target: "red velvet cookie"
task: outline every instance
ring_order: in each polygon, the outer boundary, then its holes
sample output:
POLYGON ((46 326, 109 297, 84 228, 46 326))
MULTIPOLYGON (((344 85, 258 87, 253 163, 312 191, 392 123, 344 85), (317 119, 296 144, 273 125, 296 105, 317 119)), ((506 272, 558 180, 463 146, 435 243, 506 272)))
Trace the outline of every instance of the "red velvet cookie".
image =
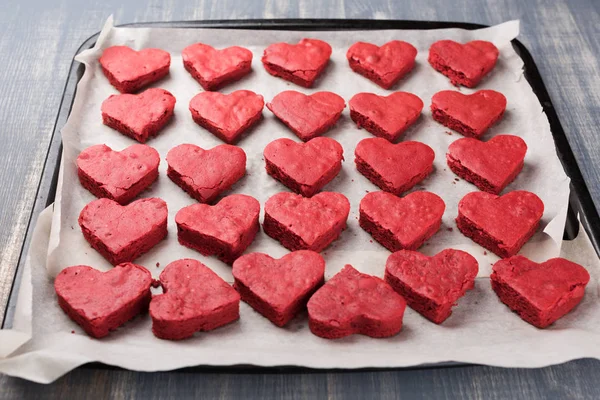
POLYGON ((333 179, 340 171, 343 158, 343 147, 333 139, 322 137, 317 137, 305 143, 297 143, 287 138, 277 139, 266 146, 264 152, 267 173, 295 192, 307 197, 311 197, 333 179))
POLYGON ((251 70, 251 65, 253 56, 251 51, 245 48, 237 46, 229 47, 221 50, 217 50, 210 46, 202 43, 196 43, 185 48, 182 52, 183 63, 186 70, 191 74, 194 79, 198 81, 205 90, 209 91, 216 90, 226 84, 237 80, 248 74, 251 70))
POLYGON ((350 209, 350 204, 347 198, 340 193, 328 192, 319 193, 311 198, 307 198, 287 192, 283 192, 270 197, 265 204, 265 215, 263 225, 264 232, 279 242, 285 247, 292 251, 304 249, 319 252, 340 236, 342 230, 346 228, 346 223, 350 209))
POLYGON ((589 273, 580 265, 563 258, 554 258, 538 264, 522 256, 515 256, 495 262, 490 278, 492 287, 501 301, 514 311, 525 321, 539 328, 545 328, 571 311, 583 298, 586 286, 590 279, 589 273))
POLYGON ((150 146, 138 144, 132 145, 121 151, 114 151, 109 147, 103 144, 88 147, 80 153, 77 159, 78 175, 82 186, 99 198, 107 198, 118 202, 123 205, 128 203, 149 186, 158 178, 158 168, 160 161, 159 153, 150 146))
POLYGON ((192 337, 195 332, 212 330, 239 319, 239 310, 240 296, 232 287, 205 265, 198 261, 191 259, 180 259, 167 265, 160 275, 160 282, 163 289, 163 294, 153 296, 149 310, 152 321, 152 331, 156 337, 169 340, 180 340, 192 337))
POLYGON ((432 67, 449 78, 452 84, 456 86, 461 85, 471 88, 475 87, 485 75, 487 75, 495 66, 499 55, 499 51, 491 42, 483 41, 473 41, 463 44, 449 40, 443 40, 435 42, 430 48, 428 60, 432 67))
POLYGON ((240 294, 242 299, 258 312, 278 326, 282 327, 295 317, 305 307, 308 300, 317 289, 324 281, 325 261, 318 253, 305 250, 290 253, 279 259, 274 259, 267 254, 259 253, 250 253, 239 258, 234 262, 232 272, 235 280, 234 287, 240 294))
POLYGON ((527 145, 521 138, 511 135, 497 135, 487 142, 483 142, 470 138, 463 138, 455 141, 450 145, 446 156, 448 165, 453 172, 467 181, 476 185, 479 189, 492 194, 499 194, 508 184, 512 182, 523 168, 527 145))
POLYGON ((534 235, 544 212, 544 205, 541 199, 533 193, 525 191, 512 191, 502 196, 498 196, 483 192, 472 192, 463 197, 459 203, 458 208, 457 227, 463 234, 482 246, 503 258, 515 255, 528 240, 534 235))
POLYGON ((104 273, 88 266, 80 265, 66 268, 59 273, 55 280, 54 285, 59 305, 70 318, 83 328, 88 335, 97 338, 104 337, 142 312, 146 311, 151 297, 150 287, 152 283, 152 277, 149 271, 141 266, 130 263, 123 263, 104 273))
POLYGON ((478 138, 493 125, 502 118, 505 111, 507 102, 505 96, 498 92, 491 90, 480 90, 468 96, 456 91, 441 91, 435 94, 432 98, 431 109, 433 119, 439 122, 443 125, 467 137, 471 137, 478 138))
POLYGON ((235 194, 223 198, 216 205, 196 204, 182 208, 176 215, 175 220, 177 225, 179 243, 195 250, 206 256, 215 255, 225 263, 230 264, 241 255, 254 239, 259 229, 258 219, 260 210, 260 203, 252 197, 240 194, 235 194))
POLYGON ((375 240, 392 252, 404 249, 409 250, 416 250, 429 238, 438 231, 441 225, 441 221, 445 208, 445 203, 440 197, 433 193, 424 191, 418 191, 401 198, 386 192, 372 192, 368 194, 361 200, 359 210, 359 224, 364 230, 372 235, 375 240))
POLYGON ((182 144, 171 149, 168 153, 166 158, 168 165, 167 174, 170 179, 200 203, 210 203, 220 194, 228 189, 246 174, 246 154, 241 148, 225 144, 206 150, 192 144, 182 144))
POLYGON ((263 97, 251 91, 245 90, 239 90, 228 94, 224 94, 216 92, 202 92, 197 95, 190 101, 189 108, 193 118, 196 123, 210 132, 226 143, 233 144, 237 142, 242 134, 258 122, 261 118, 264 105, 263 97))
POLYGON ((416 251, 401 250, 390 255, 386 261, 385 281, 406 300, 408 306, 436 324, 440 324, 451 315, 451 308, 455 305, 456 301, 464 295, 466 291, 472 289, 478 272, 478 263, 476 259, 467 253, 459 250, 445 249, 431 258, 416 251))
POLYGON ((394 40, 385 44, 380 47, 370 43, 358 42, 352 45, 348 50, 346 56, 350 66, 357 73, 364 76, 385 89, 389 89, 399 80, 412 70, 415 64, 415 60, 417 53, 417 49, 409 43, 402 41, 394 40))
POLYGON ((377 277, 361 273, 350 265, 346 265, 341 271, 325 283, 310 299, 307 305, 309 317, 309 327, 313 334, 328 339, 334 339, 356 334, 360 334, 376 338, 390 337, 400 332, 406 304, 405 300, 399 295, 384 281, 377 277))
POLYGON ((81 212, 78 221, 85 238, 90 244, 97 251, 113 265, 132 261, 148 251, 167 236, 167 204, 159 198, 144 198, 123 206, 110 199, 98 199, 87 204, 81 212))
POLYGON ((345 106, 344 99, 332 92, 318 92, 311 95, 306 95, 296 91, 284 91, 275 96, 271 102, 267 103, 267 107, 271 112, 294 132, 299 138, 305 142, 328 131, 339 119, 345 106))
POLYGON ((328 62, 332 52, 331 46, 323 41, 315 39, 302 39, 298 44, 293 45, 286 43, 276 43, 269 46, 265 49, 262 59, 265 70, 272 75, 289 81, 301 86, 309 88, 312 87, 313 83, 325 68, 328 62))
POLYGON ((176 101, 175 97, 169 92, 165 90, 156 88, 151 88, 137 95, 130 94, 112 95, 102 103, 101 110, 104 124, 141 143, 145 143, 149 138, 155 136, 167 123, 172 117, 176 101))
POLYGON ((410 93, 404 92, 395 92, 387 96, 381 96, 371 93, 358 93, 349 101, 350 115, 359 128, 363 128, 374 135, 392 141, 396 141, 419 117, 423 107, 423 103, 420 98, 410 93))
POLYGON ((159 49, 149 48, 138 51, 136 51, 126 46, 113 46, 104 50, 99 60, 105 75, 111 84, 122 93, 132 93, 162 78, 168 74, 171 60, 169 53, 159 49))
POLYGON ((399 196, 427 177, 433 170, 434 151, 427 145, 419 142, 411 141, 394 144, 383 138, 368 138, 360 141, 355 150, 355 162, 358 171, 381 189, 399 196))

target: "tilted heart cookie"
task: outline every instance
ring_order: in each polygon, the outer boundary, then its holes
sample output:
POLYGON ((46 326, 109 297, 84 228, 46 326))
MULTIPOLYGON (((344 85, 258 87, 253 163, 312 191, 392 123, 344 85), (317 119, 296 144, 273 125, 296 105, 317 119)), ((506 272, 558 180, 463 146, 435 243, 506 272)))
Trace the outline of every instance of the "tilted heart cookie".
POLYGON ((416 250, 429 238, 438 231, 441 225, 441 221, 445 208, 445 203, 440 197, 433 193, 424 191, 418 191, 401 198, 386 192, 372 192, 368 194, 361 200, 359 210, 359 223, 362 229, 371 234, 375 240, 392 252, 404 249, 409 250, 416 250))
POLYGON ((224 94, 217 92, 202 92, 191 99, 189 106, 190 111, 195 122, 228 144, 234 144, 240 139, 241 135, 261 119, 264 105, 263 97, 251 91, 245 90, 239 90, 228 94, 224 94))
POLYGON ((325 261, 317 252, 305 250, 290 253, 279 259, 275 259, 266 254, 260 253, 251 253, 238 258, 233 264, 234 287, 240 294, 242 299, 257 311, 276 325, 282 327, 295 317, 305 306, 311 296, 324 281, 325 261))
POLYGON ((132 93, 143 87, 164 77, 169 73, 170 61, 170 54, 163 50, 151 48, 136 51, 126 46, 113 46, 104 50, 99 60, 105 75, 111 84, 118 90, 123 93, 132 93))
POLYGON ((317 137, 305 143, 297 143, 287 138, 277 139, 266 146, 264 152, 267 173, 295 192, 307 197, 311 197, 340 173, 343 156, 343 148, 338 142, 332 139, 323 137, 317 137))
POLYGON ((145 143, 149 138, 155 136, 167 123, 172 117, 176 101, 175 97, 169 92, 163 89, 151 88, 137 95, 130 94, 112 95, 102 103, 101 110, 104 124, 141 143, 145 143))
POLYGON ((77 159, 78 176, 83 187, 99 198, 107 198, 118 202, 123 205, 128 203, 140 193, 152 184, 158 177, 158 168, 160 161, 159 153, 150 146, 138 144, 132 145, 121 151, 114 151, 109 147, 103 144, 88 147, 80 153, 77 159))
POLYGON ((527 145, 521 138, 511 135, 499 135, 486 142, 470 138, 463 138, 455 141, 449 146, 447 156, 447 164, 454 173, 477 186, 481 190, 494 194, 499 194, 509 183, 513 181, 522 169, 524 164, 524 158, 527 151, 527 145))
POLYGON ((471 88, 475 87, 481 80, 486 75, 493 69, 496 64, 499 55, 499 51, 491 42, 483 41, 473 41, 463 44, 449 40, 442 40, 436 42, 430 47, 428 60, 432 67, 449 78, 452 84, 456 86, 461 85, 471 88))
POLYGON ((296 91, 284 91, 275 96, 271 102, 267 104, 267 108, 279 119, 286 125, 303 141, 307 141, 326 132, 338 121, 345 106, 344 99, 332 92, 317 92, 311 95, 306 95, 296 91))
POLYGON ((270 197, 265 204, 265 215, 263 225, 264 232, 279 242, 285 247, 292 251, 304 249, 319 252, 340 236, 342 230, 346 228, 346 223, 350 209, 350 204, 347 198, 340 193, 328 192, 319 193, 311 198, 307 198, 287 192, 283 192, 270 197))
POLYGON ((175 183, 200 203, 210 203, 220 194, 228 189, 246 174, 246 154, 241 148, 226 144, 220 145, 208 150, 192 144, 182 144, 171 149, 168 153, 166 158, 168 165, 167 175, 175 183))
POLYGON ((472 289, 478 272, 478 261, 469 254, 460 250, 446 249, 431 257, 415 251, 401 250, 390 255, 387 259, 385 273, 385 281, 406 300, 408 306, 436 324, 440 324, 451 315, 451 310, 457 300, 463 296, 467 290, 472 289))
POLYGON ((205 265, 198 261, 191 259, 180 259, 167 265, 160 275, 160 282, 163 289, 163 294, 153 296, 149 310, 152 321, 152 331, 156 337, 169 340, 180 340, 192 337, 195 332, 212 330, 239 319, 239 310, 240 296, 232 287, 205 265))
POLYGON ((539 328, 545 328, 571 311, 582 299, 585 293, 585 288, 590 279, 589 273, 580 265, 563 258, 554 258, 541 263, 534 262, 522 256, 515 256, 495 262, 490 278, 492 287, 501 301, 514 311, 525 321, 539 328))
POLYGON ((498 196, 484 192, 473 192, 466 195, 460 200, 458 207, 457 227, 463 234, 482 246, 503 258, 515 255, 528 240, 534 235, 544 212, 544 205, 541 199, 533 193, 526 191, 512 191, 502 196, 498 196))
POLYGON ((312 296, 307 305, 309 316, 309 327, 312 333, 321 337, 331 339, 339 338, 354 334, 360 334, 376 338, 389 337, 395 335, 401 330, 403 317, 406 306, 405 300, 399 295, 384 281, 377 277, 361 273, 350 265, 346 265, 343 269, 329 280, 312 296))
POLYGON ((260 203, 252 197, 240 194, 234 194, 221 199, 216 205, 196 204, 182 208, 176 215, 175 220, 177 225, 179 243, 195 250, 206 256, 215 255, 225 263, 230 264, 241 255, 254 239, 259 229, 258 219, 260 210, 260 203))
POLYGON ((405 92, 395 92, 387 96, 381 96, 371 93, 359 93, 353 96, 349 103, 351 119, 359 126, 376 136, 381 137, 393 142, 397 140, 419 117, 423 107, 423 103, 420 98, 413 94, 405 92))
POLYGON ((505 96, 498 92, 491 90, 481 90, 469 95, 465 95, 459 92, 458 91, 441 91, 435 94, 432 98, 431 109, 433 119, 439 122, 443 125, 467 137, 479 138, 484 133, 493 125, 502 118, 506 108, 507 102, 505 96))
POLYGON ((352 45, 348 50, 346 56, 350 66, 354 71, 362 75, 384 88, 387 90, 414 68, 417 49, 409 43, 402 41, 394 40, 385 44, 380 47, 370 43, 358 42, 352 45))
POLYGON ((419 142, 411 141, 394 144, 383 138, 368 138, 360 141, 355 150, 355 162, 358 171, 373 183, 383 190, 399 196, 406 191, 410 189, 427 177, 433 170, 434 151, 427 145, 419 142))
POLYGON ((132 261, 148 251, 167 236, 167 216, 168 212, 166 203, 158 198, 144 198, 123 206, 112 200, 103 198, 88 203, 81 212, 78 220, 84 236, 91 246, 96 250, 113 265, 132 261))
POLYGON ((130 263, 122 263, 104 273, 89 266, 79 265, 66 268, 59 273, 55 280, 54 285, 58 300, 58 304, 69 317, 84 329, 87 334, 98 339, 105 336, 142 312, 146 311, 151 298, 150 288, 153 280, 149 271, 141 266, 130 263))
POLYGON ((253 56, 251 51, 242 47, 234 46, 219 50, 217 50, 210 46, 202 43, 196 43, 183 49, 182 54, 183 63, 186 70, 191 74, 194 79, 198 81, 205 90, 209 91, 216 90, 226 84, 237 80, 248 74, 251 70, 251 65, 253 56))
POLYGON ((328 62, 332 52, 331 46, 324 41, 313 39, 302 39, 298 44, 294 45, 286 43, 276 43, 269 46, 265 49, 262 59, 265 70, 272 75, 286 80, 307 88, 312 87, 313 83, 325 68, 328 62))

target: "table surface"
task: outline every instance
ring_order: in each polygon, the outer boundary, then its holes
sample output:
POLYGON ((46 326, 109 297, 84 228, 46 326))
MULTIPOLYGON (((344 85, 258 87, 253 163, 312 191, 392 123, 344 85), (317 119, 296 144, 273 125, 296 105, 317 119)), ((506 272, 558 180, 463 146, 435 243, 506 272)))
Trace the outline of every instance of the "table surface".
MULTIPOLYGON (((600 36, 600 0, 508 0, 502 1, 458 0, 451 2, 440 0, 400 1, 370 0, 366 1, 274 0, 262 2, 246 0, 141 0, 133 2, 118 0, 4 0, 0 18, 0 111, 0 137, 4 144, 0 148, 0 226, 5 227, 0 232, 0 310, 6 302, 30 216, 69 66, 76 50, 84 40, 99 30, 108 16, 114 14, 116 23, 187 20, 273 18, 343 18, 436 20, 494 24, 513 19, 521 19, 520 39, 531 52, 539 68, 596 205, 600 209, 600 143, 596 138, 600 117, 600 36)), ((580 360, 553 367, 529 370, 475 366, 370 372, 328 372, 292 373, 275 370, 262 370, 258 373, 185 371, 148 374, 104 368, 79 368, 48 387, 0 375, 0 398, 50 397, 84 397, 93 391, 99 397, 122 398, 136 397, 153 398, 195 396, 230 398, 242 396, 252 398, 374 398, 525 398, 600 398, 600 361, 580 360)))

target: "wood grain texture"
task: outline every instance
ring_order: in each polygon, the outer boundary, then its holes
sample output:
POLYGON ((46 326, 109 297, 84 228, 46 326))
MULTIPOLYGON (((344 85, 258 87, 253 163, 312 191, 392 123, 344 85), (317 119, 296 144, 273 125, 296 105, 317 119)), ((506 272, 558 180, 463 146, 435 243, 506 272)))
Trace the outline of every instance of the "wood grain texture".
MULTIPOLYGON (((178 20, 276 18, 359 18, 457 21, 494 24, 515 18, 522 21, 520 39, 530 50, 540 70, 596 205, 600 205, 600 144, 596 138, 600 116, 600 3, 596 0, 502 0, 458 0, 451 3, 443 0, 399 1, 372 0, 368 1, 268 0, 263 2, 243 0, 204 1, 174 0, 152 0, 129 2, 118 0, 4 0, 0 17, 0 120, 2 144, 0 148, 0 243, 0 304, 5 304, 17 263, 70 62, 80 44, 100 29, 108 15, 113 14, 117 23, 178 20)), ((37 385, 0 375, 0 398, 22 398, 44 396, 51 398, 74 397, 127 398, 154 398, 195 396, 229 398, 244 396, 250 398, 341 398, 350 395, 357 398, 527 398, 599 398, 600 361, 581 360, 556 367, 532 370, 502 369, 473 366, 402 371, 292 374, 268 370, 266 374, 197 373, 191 372, 143 374, 117 370, 91 368, 79 369, 50 386, 37 385)))

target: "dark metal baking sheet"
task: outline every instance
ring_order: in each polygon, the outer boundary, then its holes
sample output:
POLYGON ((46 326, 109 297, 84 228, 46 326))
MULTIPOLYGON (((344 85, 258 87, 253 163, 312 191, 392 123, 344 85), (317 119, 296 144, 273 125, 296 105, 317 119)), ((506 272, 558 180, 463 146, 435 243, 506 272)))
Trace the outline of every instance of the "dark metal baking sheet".
MULTIPOLYGON (((564 240, 570 240, 577 236, 579 228, 578 215, 594 246, 596 253, 600 255, 600 217, 591 197, 573 153, 537 67, 530 53, 522 43, 515 39, 511 43, 524 62, 524 74, 538 98, 548 118, 558 154, 566 173, 571 178, 571 194, 564 235, 564 240)), ((207 28, 234 29, 294 30, 345 30, 430 29, 459 28, 471 30, 485 28, 485 25, 469 23, 417 21, 379 20, 293 19, 281 19, 277 20, 250 20, 242 21, 230 20, 144 23, 120 25, 124 27, 163 27, 196 29, 207 28)), ((43 170, 16 271, 8 304, 3 314, 2 328, 11 328, 22 271, 34 226, 41 211, 54 202, 62 149, 60 131, 66 122, 71 110, 76 92, 77 84, 83 75, 84 66, 73 60, 71 64, 61 103, 59 108, 43 170)), ((198 367, 193 370, 210 371, 226 370, 229 372, 237 370, 249 371, 243 365, 234 367, 198 367)), ((81 45, 76 54, 93 47, 100 33, 96 33, 81 45)), ((268 368, 280 372, 289 371, 290 367, 268 368)), ((294 368, 294 371, 312 371, 305 368, 294 368)), ((0 313, 5 306, 0 305, 0 313)), ((264 368, 255 368, 259 372, 264 368)))

